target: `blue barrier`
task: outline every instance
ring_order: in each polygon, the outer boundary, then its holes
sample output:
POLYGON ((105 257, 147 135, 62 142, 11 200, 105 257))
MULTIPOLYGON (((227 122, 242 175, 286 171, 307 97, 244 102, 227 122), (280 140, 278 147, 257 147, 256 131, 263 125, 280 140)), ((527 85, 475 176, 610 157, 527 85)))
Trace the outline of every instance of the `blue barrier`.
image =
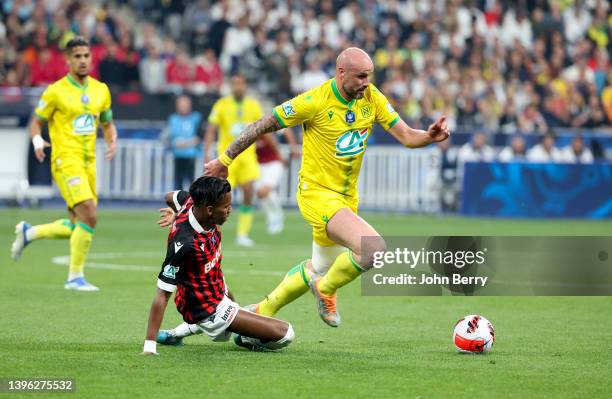
POLYGON ((465 165, 462 195, 461 214, 476 216, 555 218, 612 218, 612 163, 582 164, 552 164, 481 162, 470 162, 465 165))

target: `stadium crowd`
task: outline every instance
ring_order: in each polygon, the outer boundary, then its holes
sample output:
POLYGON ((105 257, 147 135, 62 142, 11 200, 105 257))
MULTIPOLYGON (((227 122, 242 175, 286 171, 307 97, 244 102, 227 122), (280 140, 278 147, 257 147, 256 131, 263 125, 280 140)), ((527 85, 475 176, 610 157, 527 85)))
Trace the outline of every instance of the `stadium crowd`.
POLYGON ((93 62, 92 75, 106 82, 114 93, 126 90, 142 90, 149 93, 218 93, 226 77, 239 70, 248 77, 258 92, 276 103, 324 81, 333 75, 338 50, 351 45, 360 46, 372 55, 376 67, 374 81, 391 100, 407 121, 417 127, 427 126, 441 114, 447 115, 450 127, 476 127, 487 132, 546 132, 555 127, 600 127, 609 125, 612 120, 612 75, 610 66, 612 17, 606 0, 521 0, 514 2, 491 0, 331 1, 226 0, 222 1, 134 0, 91 2, 68 0, 4 0, 0 12, 0 86, 45 86, 67 72, 60 50, 76 33, 90 39, 93 62))

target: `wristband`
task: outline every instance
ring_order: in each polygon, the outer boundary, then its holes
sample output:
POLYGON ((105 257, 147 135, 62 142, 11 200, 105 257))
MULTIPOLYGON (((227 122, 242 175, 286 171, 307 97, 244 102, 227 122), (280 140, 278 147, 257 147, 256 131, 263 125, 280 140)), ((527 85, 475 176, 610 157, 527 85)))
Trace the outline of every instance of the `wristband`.
POLYGON ((156 350, 156 346, 157 342, 155 341, 149 340, 145 340, 143 350, 143 352, 157 353, 156 350))
POLYGON ((35 150, 43 149, 44 147, 44 141, 40 134, 33 136, 32 139, 32 143, 35 150))
POLYGON ((223 153, 218 157, 218 161, 222 164, 227 167, 229 167, 233 161, 226 153, 223 153))

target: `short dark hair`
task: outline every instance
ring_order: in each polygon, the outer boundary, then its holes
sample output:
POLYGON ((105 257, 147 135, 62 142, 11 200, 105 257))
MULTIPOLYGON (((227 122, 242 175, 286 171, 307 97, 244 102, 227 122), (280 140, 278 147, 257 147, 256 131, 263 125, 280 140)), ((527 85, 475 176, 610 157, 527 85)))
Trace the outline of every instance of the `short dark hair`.
POLYGON ((201 176, 192 183, 189 189, 189 193, 196 207, 209 206, 213 206, 220 202, 227 193, 231 191, 231 185, 226 179, 210 176, 201 176))
POLYGON ((80 36, 75 36, 67 42, 65 49, 65 52, 69 54, 71 53, 73 48, 78 47, 84 46, 85 47, 89 47, 89 42, 84 38, 80 36))

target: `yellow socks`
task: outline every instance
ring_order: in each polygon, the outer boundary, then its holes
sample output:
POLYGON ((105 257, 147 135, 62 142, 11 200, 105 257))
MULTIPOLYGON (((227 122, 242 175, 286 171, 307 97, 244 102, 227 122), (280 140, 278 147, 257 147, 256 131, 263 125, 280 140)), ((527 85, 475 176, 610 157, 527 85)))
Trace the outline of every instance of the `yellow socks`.
POLYGON ((263 300, 258 305, 258 313, 267 316, 274 316, 280 309, 308 291, 309 287, 308 282, 310 281, 310 277, 308 273, 305 269, 306 261, 305 261, 289 270, 280 284, 263 300))
POLYGON ((318 284, 318 288, 321 293, 327 295, 333 295, 341 287, 357 278, 363 271, 363 270, 354 260, 350 251, 348 251, 339 255, 334 262, 328 271, 321 279, 318 284))
MULTIPOLYGON (((280 284, 263 300, 258 305, 258 313, 267 316, 273 316, 284 306, 290 303, 308 291, 311 277, 306 268, 307 261, 305 261, 289 270, 280 284)), ((338 256, 326 274, 321 279, 318 284, 319 291, 326 295, 332 295, 341 287, 356 279, 363 271, 359 265, 354 260, 350 251, 347 251, 338 256)))
POLYGON ((93 237, 94 229, 80 221, 76 223, 76 225, 70 239, 70 249, 71 253, 70 260, 70 267, 69 271, 71 277, 78 276, 82 276, 84 267, 85 260, 89 251, 93 237))
POLYGON ((74 226, 69 219, 60 219, 50 223, 34 226, 26 233, 30 236, 26 238, 30 241, 44 238, 57 239, 65 239, 70 237, 74 228, 74 226))
POLYGON ((237 236, 248 236, 251 230, 253 222, 253 208, 250 206, 240 205, 239 210, 237 226, 237 236))

